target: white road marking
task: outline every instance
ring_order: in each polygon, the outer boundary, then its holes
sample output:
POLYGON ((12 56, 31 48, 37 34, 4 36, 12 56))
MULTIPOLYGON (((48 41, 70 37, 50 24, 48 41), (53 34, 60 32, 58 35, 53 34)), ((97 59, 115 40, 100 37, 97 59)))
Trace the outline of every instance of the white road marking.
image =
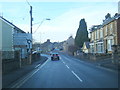
POLYGON ((18 84, 19 85, 15 87, 18 88, 21 86, 29 79, 36 73, 40 70, 38 69, 34 72, 30 75, 31 76, 26 77, 23 81, 18 84))
POLYGON ((64 60, 63 63, 65 64, 64 60))
POLYGON ((62 59, 61 61, 65 64, 65 63, 62 59))
POLYGON ((37 70, 29 74, 24 78, 17 83, 13 86, 10 88, 18 88, 26 82, 24 81, 26 81, 34 75, 39 69, 37 69, 37 70), (23 82, 24 82, 24 83, 23 84, 23 82))
POLYGON ((70 69, 68 65, 65 66, 69 69, 70 69))
POLYGON ((30 73, 24 78, 17 83, 15 84, 11 87, 9 88, 19 88, 21 86, 29 79, 41 69, 48 61, 48 60, 44 62, 41 66, 42 67, 40 67, 36 70, 35 71, 30 73))
POLYGON ((41 69, 49 60, 49 59, 43 63, 40 67, 39 69, 41 69))
POLYGON ((71 71, 78 79, 81 83, 82 81, 82 79, 75 73, 73 72, 75 71, 71 71))
POLYGON ((39 64, 34 68, 38 68, 41 64, 39 64))
MULTIPOLYGON (((71 70, 69 66, 66 64, 65 63, 63 60, 62 61, 65 65, 72 73, 80 82, 84 82, 83 81, 75 72, 71 70)), ((63 57, 68 60, 70 60, 66 57, 63 57)))
MULTIPOLYGON (((70 71, 74 74, 72 75, 76 75, 75 76, 80 82, 82 82, 82 79, 75 73, 73 72, 75 71, 72 71, 68 65, 65 66, 69 69, 70 69, 70 71)), ((65 59, 70 60, 68 58, 64 57, 65 59)), ((62 62, 63 62, 63 61, 62 60, 62 62)))

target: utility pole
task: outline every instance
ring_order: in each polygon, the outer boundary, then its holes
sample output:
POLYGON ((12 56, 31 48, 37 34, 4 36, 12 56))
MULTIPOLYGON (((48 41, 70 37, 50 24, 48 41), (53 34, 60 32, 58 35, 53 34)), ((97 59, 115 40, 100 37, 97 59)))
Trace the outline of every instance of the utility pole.
POLYGON ((30 57, 29 64, 31 64, 32 60, 32 20, 33 22, 32 13, 32 6, 30 4, 30 27, 31 39, 31 44, 30 53, 30 57))
POLYGON ((30 25, 31 35, 32 33, 32 20, 33 22, 32 13, 32 6, 30 6, 30 25))

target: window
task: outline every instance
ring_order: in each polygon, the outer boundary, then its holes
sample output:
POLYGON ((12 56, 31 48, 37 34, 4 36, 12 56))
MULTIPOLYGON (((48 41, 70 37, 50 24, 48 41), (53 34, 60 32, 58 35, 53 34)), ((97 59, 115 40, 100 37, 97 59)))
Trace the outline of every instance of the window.
POLYGON ((92 32, 92 40, 94 40, 94 32, 92 32))
POLYGON ((101 51, 100 51, 102 54, 103 50, 103 43, 100 44, 101 51))
POLYGON ((91 42, 92 40, 92 31, 90 34, 91 42))
POLYGON ((99 39, 99 30, 95 31, 97 32, 97 39, 99 39))
POLYGON ((108 51, 112 51, 112 50, 111 46, 113 45, 113 41, 114 40, 110 39, 108 41, 108 51))
POLYGON ((98 46, 98 53, 103 53, 103 43, 99 43, 98 46))
POLYGON ((97 31, 95 31, 95 41, 97 38, 97 31))
POLYGON ((106 25, 105 30, 105 35, 107 35, 107 29, 108 29, 106 25))
POLYGON ((110 27, 110 34, 112 34, 113 28, 113 24, 111 22, 110 27))
POLYGON ((90 49, 91 53, 94 53, 94 45, 90 45, 90 49))
POLYGON ((100 29, 100 38, 103 38, 103 29, 100 29))

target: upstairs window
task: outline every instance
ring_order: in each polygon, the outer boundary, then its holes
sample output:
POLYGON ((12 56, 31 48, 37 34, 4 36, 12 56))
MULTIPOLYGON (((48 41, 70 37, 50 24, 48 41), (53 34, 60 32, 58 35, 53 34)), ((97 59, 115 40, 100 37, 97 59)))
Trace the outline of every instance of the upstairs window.
POLYGON ((106 36, 108 31, 108 27, 106 25, 105 30, 105 36, 106 36))
POLYGON ((111 22, 110 27, 110 34, 112 34, 113 28, 113 24, 111 22))

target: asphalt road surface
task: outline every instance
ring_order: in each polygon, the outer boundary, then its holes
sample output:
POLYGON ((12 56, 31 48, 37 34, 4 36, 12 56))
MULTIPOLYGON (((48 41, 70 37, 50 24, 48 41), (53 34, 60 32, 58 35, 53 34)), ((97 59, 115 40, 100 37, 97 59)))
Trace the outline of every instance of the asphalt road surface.
POLYGON ((97 66, 96 66, 93 64, 88 63, 81 60, 76 59, 67 55, 65 55, 61 53, 60 56, 60 60, 58 61, 51 61, 50 56, 47 57, 49 57, 47 61, 42 65, 37 65, 34 70, 19 80, 14 83, 11 87, 12 88, 118 88, 118 72, 104 68, 97 66))

